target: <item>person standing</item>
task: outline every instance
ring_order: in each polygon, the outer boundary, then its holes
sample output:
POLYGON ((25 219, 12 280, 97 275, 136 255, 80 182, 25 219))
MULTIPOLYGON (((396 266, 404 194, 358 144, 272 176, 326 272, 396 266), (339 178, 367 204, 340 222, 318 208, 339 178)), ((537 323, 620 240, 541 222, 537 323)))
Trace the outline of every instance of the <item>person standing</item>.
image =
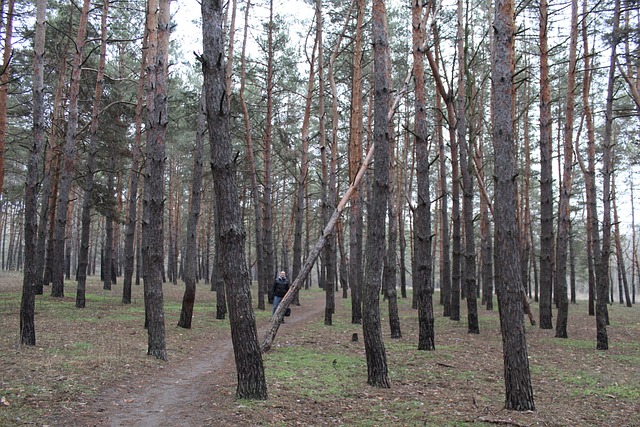
MULTIPOLYGON (((273 286, 273 304, 272 317, 275 312, 283 297, 285 296, 289 289, 289 282, 286 276, 285 271, 281 271, 279 277, 274 281, 273 286)), ((281 317, 281 322, 285 322, 284 321, 281 317)))

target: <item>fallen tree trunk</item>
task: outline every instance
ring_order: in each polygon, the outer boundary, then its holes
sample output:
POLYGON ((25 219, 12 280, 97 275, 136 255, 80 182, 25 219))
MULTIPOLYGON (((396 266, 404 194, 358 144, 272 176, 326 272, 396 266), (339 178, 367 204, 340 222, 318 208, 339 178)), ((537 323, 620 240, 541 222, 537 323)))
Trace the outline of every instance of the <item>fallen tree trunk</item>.
POLYGON ((306 280, 313 266, 324 246, 327 238, 333 230, 339 217, 364 175, 373 156, 375 145, 372 144, 362 165, 356 177, 342 198, 329 220, 325 226, 322 234, 310 252, 300 272, 278 306, 271 320, 270 326, 265 335, 261 347, 262 354, 269 351, 272 343, 277 333, 280 324, 279 320, 283 315, 306 280))
MULTIPOLYGON (((269 329, 266 331, 261 347, 262 354, 268 352, 280 326, 279 319, 283 318, 285 312, 306 280, 313 266, 324 246, 327 238, 332 232, 340 215, 358 186, 367 170, 373 156, 375 145, 372 143, 362 164, 354 180, 346 191, 332 215, 325 226, 322 234, 310 252, 300 272, 294 281, 286 295, 282 299, 272 317, 269 329)), ((388 115, 390 119, 393 115, 398 105, 400 100, 406 91, 410 81, 411 74, 408 73, 403 86, 402 90, 398 92, 392 106, 389 111, 388 115)))

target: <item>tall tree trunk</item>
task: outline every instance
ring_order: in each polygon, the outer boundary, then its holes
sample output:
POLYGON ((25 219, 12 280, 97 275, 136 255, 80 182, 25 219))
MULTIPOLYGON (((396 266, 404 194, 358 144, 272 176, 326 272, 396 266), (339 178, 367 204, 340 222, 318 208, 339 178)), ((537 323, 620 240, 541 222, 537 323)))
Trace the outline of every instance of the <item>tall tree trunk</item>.
POLYGON ((384 296, 388 303, 388 315, 390 332, 391 338, 402 338, 398 309, 396 284, 397 278, 397 250, 398 228, 396 198, 396 171, 395 136, 393 133, 393 121, 390 121, 389 126, 390 141, 389 146, 389 194, 388 217, 388 242, 384 262, 383 278, 382 287, 384 296))
POLYGON ((457 130, 460 166, 462 178, 463 200, 463 214, 465 237, 464 288, 467 302, 468 324, 468 333, 479 334, 479 329, 476 294, 475 257, 475 241, 473 221, 473 181, 471 177, 473 172, 473 165, 470 160, 471 154, 467 141, 466 128, 466 75, 467 71, 465 49, 466 40, 465 33, 465 24, 463 20, 463 0, 458 0, 457 15, 457 23, 458 29, 457 36, 458 70, 457 107, 457 130))
MULTIPOLYGON (((271 324, 265 335, 261 347, 263 353, 269 351, 280 324, 279 319, 283 316, 284 312, 294 299, 297 292, 307 283, 310 273, 322 250, 326 242, 326 238, 336 225, 341 214, 344 210, 347 204, 353 197, 364 176, 368 169, 375 152, 375 143, 371 143, 365 158, 353 181, 341 199, 331 217, 323 229, 321 235, 313 247, 309 251, 299 276, 295 278, 289 290, 279 305, 272 317, 271 324)), ((394 102, 388 113, 388 120, 390 120, 398 106, 400 98, 406 93, 411 75, 410 73, 405 80, 403 88, 398 92, 394 102)), ((308 227, 309 222, 308 217, 306 222, 308 227)), ((307 235, 307 244, 309 240, 307 235)))
POLYGON ((197 230, 200 212, 202 189, 203 149, 206 130, 206 107, 203 95, 197 120, 197 124, 195 140, 195 147, 193 155, 194 163, 192 175, 191 199, 189 214, 187 223, 186 248, 184 274, 185 289, 183 297, 182 306, 178 327, 191 328, 191 324, 196 291, 197 247, 197 230))
MULTIPOLYGON (((340 116, 338 112, 338 91, 336 84, 334 70, 339 51, 350 20, 355 0, 352 0, 344 22, 344 24, 332 51, 329 60, 327 75, 331 92, 331 156, 329 164, 329 177, 327 197, 326 218, 328 219, 335 210, 338 196, 338 129, 340 116)), ((338 287, 338 274, 337 269, 338 261, 337 238, 337 233, 334 232, 329 235, 326 246, 327 262, 327 305, 325 309, 325 325, 332 325, 332 316, 335 311, 335 291, 338 287)), ((318 58, 321 60, 320 54, 322 51, 321 46, 322 38, 318 42, 319 52, 318 58)), ((318 21, 322 21, 322 13, 318 13, 318 21)), ((320 81, 322 84, 322 74, 320 74, 320 81)))
MULTIPOLYGON (((445 282, 444 292, 450 294, 446 297, 450 302, 450 308, 449 315, 451 320, 460 321, 460 283, 461 251, 460 202, 460 176, 458 164, 458 145, 456 133, 456 117, 452 94, 446 91, 439 71, 437 57, 435 58, 428 48, 426 54, 435 82, 437 91, 445 102, 447 113, 447 119, 449 123, 449 133, 452 171, 452 218, 453 222, 452 241, 452 250, 451 283, 448 293, 445 282)), ((448 261, 448 248, 444 247, 449 239, 445 240, 444 231, 444 225, 448 220, 448 216, 442 218, 443 232, 443 250, 444 262, 448 261)), ((443 169, 441 164, 441 191, 443 196, 445 192, 446 181, 442 179, 443 169)), ((446 198, 443 197, 442 215, 446 215, 446 198)), ((441 162, 444 160, 444 149, 441 145, 441 162)), ((448 270, 444 264, 442 270, 448 270)), ((449 277, 443 276, 446 281, 449 277)), ((446 302, 445 304, 445 315, 446 313, 446 302)))
POLYGON ((390 387, 386 357, 381 328, 379 298, 385 241, 385 216, 388 201, 389 149, 389 124, 388 111, 390 92, 390 76, 391 68, 388 45, 386 8, 384 0, 373 0, 372 36, 374 59, 374 143, 377 147, 375 154, 375 163, 370 204, 367 213, 367 227, 365 279, 363 293, 363 331, 368 372, 368 384, 375 387, 386 388, 390 387))
MULTIPOLYGON (((347 30, 353 8, 354 1, 352 1, 341 31, 336 42, 328 63, 328 81, 332 96, 331 108, 332 125, 331 134, 329 172, 325 211, 325 220, 329 218, 335 208, 338 195, 337 188, 338 131, 339 125, 338 96, 334 72, 334 67, 340 48, 342 40, 347 30)), ((327 259, 326 267, 327 276, 325 318, 325 325, 332 325, 332 316, 335 311, 335 290, 338 284, 337 263, 337 236, 335 231, 328 236, 325 252, 327 259)), ((321 0, 318 0, 317 16, 319 25, 323 22, 321 4, 321 0)), ((322 36, 318 38, 319 60, 322 61, 322 36)), ((319 81, 322 86, 322 63, 319 62, 319 81)), ((323 92, 318 95, 323 98, 323 92)), ((321 138, 324 134, 321 130, 321 138)), ((326 157, 326 149, 323 153, 326 157)), ((322 117, 321 122, 322 129, 322 117)))
MULTIPOLYGON (((328 155, 325 123, 325 96, 323 34, 323 23, 322 0, 316 0, 316 38, 318 46, 318 114, 319 144, 321 160, 321 177, 322 223, 326 223, 331 213, 330 202, 330 192, 328 155)), ((331 316, 333 312, 334 294, 333 289, 335 272, 331 265, 331 260, 332 256, 331 252, 335 234, 333 230, 328 234, 321 259, 321 277, 320 286, 325 292, 325 312, 324 321, 325 325, 331 325, 331 316)))
MULTIPOLYGON (((485 305, 487 310, 493 310, 493 252, 492 243, 491 224, 489 216, 492 209, 489 201, 487 197, 481 196, 479 205, 480 211, 480 242, 481 246, 480 251, 480 258, 481 262, 480 273, 482 285, 482 304, 485 305)), ((485 179, 483 163, 484 153, 483 147, 484 143, 482 139, 478 144, 474 139, 473 143, 474 155, 474 162, 476 166, 476 175, 479 182, 479 186, 484 186, 485 179)))
POLYGON ((410 119, 407 113, 405 126, 403 151, 401 156, 402 162, 398 170, 398 182, 397 201, 398 211, 397 215, 399 239, 400 265, 400 282, 401 298, 407 299, 407 281, 406 254, 407 242, 405 232, 406 223, 404 198, 407 190, 407 178, 406 174, 408 165, 407 160, 411 136, 409 130, 410 119))
POLYGON ((588 312, 591 316, 595 315, 596 279, 595 269, 600 259, 600 245, 597 212, 597 198, 595 184, 595 132, 589 96, 591 80, 591 58, 592 52, 589 48, 588 39, 587 17, 588 11, 588 2, 583 0, 583 14, 581 31, 583 40, 584 62, 584 67, 582 87, 582 98, 587 134, 588 163, 586 167, 580 154, 580 150, 576 148, 576 154, 585 179, 587 207, 587 245, 589 294, 588 301, 588 312))
POLYGON ((25 263, 20 311, 20 344, 36 346, 35 320, 35 299, 36 289, 41 279, 37 274, 36 258, 36 237, 38 229, 37 206, 38 175, 40 158, 45 139, 44 100, 44 62, 47 0, 37 0, 36 5, 36 23, 34 43, 33 78, 33 143, 30 148, 27 169, 27 176, 25 188, 24 238, 25 245, 24 254, 25 263))
POLYGON ((254 209, 255 235, 256 243, 256 261, 258 281, 258 309, 265 310, 265 293, 268 286, 266 271, 266 263, 263 243, 264 243, 262 223, 262 213, 255 161, 253 146, 251 135, 251 126, 249 116, 249 112, 244 95, 246 80, 246 47, 247 43, 250 2, 248 2, 245 9, 245 29, 243 40, 241 59, 241 84, 239 94, 245 129, 245 140, 247 148, 247 156, 250 169, 251 183, 252 202, 254 209))
MULTIPOLYGON (((142 49, 136 100, 135 119, 135 132, 130 173, 128 196, 128 206, 125 224, 125 231, 124 254, 125 261, 123 285, 123 293, 122 304, 131 304, 131 289, 133 280, 135 253, 134 246, 137 224, 139 224, 137 208, 140 172, 141 143, 142 135, 142 120, 144 96, 144 84, 146 80, 145 70, 147 65, 148 37, 147 31, 145 34, 142 49)), ((139 277, 137 274, 136 279, 136 284, 139 284, 139 277)))
MULTIPOLYGON (((41 185, 41 197, 38 234, 37 243, 36 267, 39 280, 36 293, 43 294, 43 285, 49 284, 50 272, 50 261, 51 251, 52 239, 47 239, 52 233, 51 225, 53 221, 48 222, 53 210, 55 213, 55 205, 53 201, 52 193, 57 192, 57 187, 55 175, 57 170, 58 156, 56 152, 57 140, 62 139, 61 130, 65 119, 63 115, 64 107, 64 97, 67 62, 64 58, 58 62, 57 72, 58 76, 53 99, 51 132, 48 139, 48 148, 46 143, 44 149, 46 151, 44 169, 44 174, 41 185)), ((67 39, 65 51, 67 51, 71 42, 67 39)))
POLYGON ((308 277, 326 242, 326 237, 336 225, 339 217, 349 201, 354 195, 364 176, 373 157, 375 145, 372 145, 369 150, 356 176, 338 204, 336 208, 328 222, 325 226, 320 237, 308 254, 299 276, 295 278, 289 290, 278 306, 272 318, 271 324, 263 339, 260 350, 264 353, 270 350, 272 342, 276 335, 280 324, 279 320, 283 315, 285 310, 294 299, 295 295, 307 281, 308 277))
POLYGON ((615 65, 617 45, 619 41, 620 0, 615 0, 614 9, 610 59, 605 112, 605 126, 603 138, 602 170, 603 182, 603 209, 602 232, 602 244, 600 261, 596 268, 597 297, 596 310, 597 350, 608 350, 609 346, 608 341, 607 327, 608 322, 607 295, 610 286, 609 265, 611 238, 611 178, 613 171, 612 149, 613 145, 612 137, 613 129, 613 110, 615 74, 616 69, 615 65))
POLYGON ((440 267, 440 285, 443 308, 443 317, 451 317, 451 272, 450 243, 449 223, 448 202, 447 173, 445 145, 442 128, 442 113, 440 115, 442 95, 436 95, 436 110, 438 111, 436 119, 437 127, 436 131, 438 143, 439 155, 439 177, 438 181, 440 208, 439 216, 440 220, 441 260, 439 267, 440 267))
MULTIPOLYGON (((3 193, 3 189, 5 170, 5 145, 7 133, 7 105, 9 86, 10 63, 12 58, 12 38, 13 28, 14 6, 14 0, 8 0, 5 28, 4 46, 3 57, 2 74, 0 77, 0 195, 3 193)), ((0 203, 3 199, 0 197, 0 203)))
POLYGON ((315 58, 317 43, 316 38, 312 51, 311 58, 309 62, 309 77, 305 101, 305 108, 303 117, 301 133, 300 174, 297 180, 295 207, 293 255, 292 278, 298 277, 302 267, 302 239, 304 214, 307 209, 305 202, 305 190, 307 186, 309 169, 308 149, 309 147, 309 130, 315 73, 315 58))
POLYGON ((211 151, 211 165, 219 217, 217 221, 219 226, 216 230, 218 238, 221 270, 217 274, 224 279, 228 300, 232 340, 238 377, 236 399, 267 399, 267 391, 262 358, 258 343, 255 317, 251 305, 250 280, 245 261, 244 246, 245 234, 241 223, 240 206, 236 181, 236 168, 231 140, 229 111, 225 93, 224 36, 222 29, 222 3, 218 0, 206 0, 202 2, 203 38, 204 51, 202 58, 209 138, 211 151))
POLYGON ((67 219, 67 207, 74 173, 75 141, 78 123, 78 102, 80 87, 80 80, 83 51, 85 42, 90 1, 84 0, 79 22, 75 43, 76 51, 74 55, 69 93, 68 114, 68 123, 63 152, 63 157, 56 209, 56 217, 53 236, 52 290, 51 295, 55 297, 64 297, 64 255, 65 235, 67 219))
POLYGON ((540 329, 552 329, 552 279, 553 237, 552 152, 552 129, 550 84, 548 58, 548 9, 547 0, 541 0, 539 5, 540 13, 540 29, 539 33, 540 49, 540 183, 540 218, 541 222, 540 253, 540 329))
POLYGON ((426 21, 422 15, 423 6, 421 1, 413 0, 411 4, 412 12, 412 37, 413 73, 415 84, 415 99, 414 142, 416 154, 417 183, 418 189, 414 220, 414 261, 415 269, 413 275, 414 288, 417 295, 418 317, 419 328, 418 345, 418 350, 435 350, 435 340, 433 306, 433 297, 434 285, 431 279, 433 267, 431 249, 432 238, 431 233, 431 203, 429 183, 430 162, 429 158, 426 95, 423 50, 426 38, 426 21))
POLYGON ((494 49, 492 57, 493 109, 492 117, 495 173, 495 200, 494 204, 495 238, 496 289, 498 297, 503 348, 505 388, 505 409, 525 411, 535 409, 530 375, 525 332, 520 265, 517 237, 516 204, 516 196, 513 117, 513 110, 515 94, 514 79, 514 41, 515 37, 513 0, 497 0, 493 24, 494 42, 494 49))
POLYGON ((81 238, 77 277, 76 307, 80 308, 84 308, 86 303, 86 284, 89 248, 90 242, 91 212, 91 205, 94 186, 95 164, 95 159, 98 149, 98 137, 97 133, 99 125, 99 115, 104 81, 106 57, 107 35, 107 20, 109 5, 109 1, 105 0, 103 4, 101 22, 101 41, 100 54, 92 111, 86 171, 81 218, 81 238))
POLYGON ((147 25, 149 49, 148 55, 147 118, 147 135, 145 184, 143 204, 145 217, 142 223, 145 256, 143 256, 145 305, 148 328, 148 354, 163 360, 167 359, 165 340, 164 307, 162 286, 163 278, 164 243, 163 238, 164 225, 163 220, 165 191, 164 193, 165 145, 168 122, 167 111, 167 78, 170 5, 168 0, 149 0, 147 25))
POLYGON ((556 325, 556 338, 567 338, 568 309, 567 280, 567 255, 571 222, 570 201, 573 179, 573 135, 575 99, 577 56, 578 22, 578 5, 577 0, 572 0, 571 15, 571 27, 569 53, 569 66, 567 78, 567 86, 564 133, 563 137, 564 161, 561 192, 560 193, 559 209, 560 215, 558 228, 556 262, 556 295, 558 303, 558 317, 556 325))
MULTIPOLYGON (((354 181, 362 162, 363 114, 362 104, 363 94, 362 60, 363 42, 363 30, 365 19, 365 0, 357 0, 357 16, 353 64, 349 145, 348 155, 349 159, 349 178, 350 182, 354 181)), ((349 285, 351 289, 352 313, 352 324, 362 324, 362 306, 363 262, 362 258, 363 250, 363 201, 360 191, 356 188, 350 208, 350 218, 349 223, 350 231, 349 252, 350 256, 349 265, 349 285)))
POLYGON ((268 29, 268 38, 266 95, 267 99, 265 125, 264 146, 263 157, 264 155, 264 189, 263 200, 264 204, 263 219, 263 244, 265 260, 265 286, 268 286, 268 301, 272 303, 273 297, 270 285, 274 279, 276 271, 274 257, 274 250, 272 217, 273 213, 271 194, 272 189, 271 180, 271 150, 273 110, 273 74, 274 70, 273 59, 274 55, 273 38, 274 27, 273 14, 273 0, 270 0, 269 5, 270 11, 268 29))

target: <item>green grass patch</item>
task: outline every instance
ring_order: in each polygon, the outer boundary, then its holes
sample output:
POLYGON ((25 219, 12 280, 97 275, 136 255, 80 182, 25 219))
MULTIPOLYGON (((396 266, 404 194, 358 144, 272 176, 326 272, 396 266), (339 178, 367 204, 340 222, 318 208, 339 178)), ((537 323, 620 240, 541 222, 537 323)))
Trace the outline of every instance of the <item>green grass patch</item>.
POLYGON ((284 388, 294 388, 300 391, 300 397, 321 400, 335 399, 356 389, 361 383, 362 376, 366 376, 366 367, 364 359, 343 354, 329 352, 321 354, 312 349, 301 347, 282 347, 275 351, 268 353, 265 359, 265 368, 268 380, 275 383, 284 388))

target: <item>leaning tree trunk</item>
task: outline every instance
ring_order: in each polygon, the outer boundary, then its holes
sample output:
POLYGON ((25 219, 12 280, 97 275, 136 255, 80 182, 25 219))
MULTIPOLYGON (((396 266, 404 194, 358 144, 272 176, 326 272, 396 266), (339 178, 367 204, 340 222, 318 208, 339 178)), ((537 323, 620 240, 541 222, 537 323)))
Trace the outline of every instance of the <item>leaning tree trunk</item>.
POLYGON ((191 201, 189 214, 187 222, 186 249, 183 278, 185 283, 185 289, 183 297, 181 312, 178 327, 191 328, 191 324, 196 291, 197 251, 197 230, 200 213, 202 189, 203 149, 206 130, 206 108, 203 95, 197 120, 195 148, 193 156, 194 164, 192 175, 191 201))
MULTIPOLYGON (((312 269, 322 250, 326 242, 327 235, 332 232, 338 221, 339 217, 345 208, 347 203, 352 199, 364 176, 367 170, 375 152, 375 142, 369 145, 367 154, 353 181, 341 199, 329 220, 325 225, 321 235, 313 247, 309 251, 300 273, 295 279, 289 290, 279 305, 272 317, 271 324, 265 335, 261 347, 263 353, 269 351, 280 324, 279 319, 283 316, 285 311, 294 299, 296 294, 306 282, 312 269)), ((388 119, 390 121, 398 106, 400 99, 406 94, 411 75, 412 74, 408 74, 401 90, 397 92, 396 97, 388 112, 388 119)))
POLYGON ((264 353, 270 350, 272 342, 276 335, 280 324, 278 319, 282 318, 286 309, 294 299, 296 294, 306 282, 310 273, 326 242, 326 238, 336 225, 339 217, 349 201, 353 198, 366 172, 375 152, 375 143, 369 147, 367 155, 356 175, 353 181, 341 199, 331 217, 325 226, 320 237, 308 254, 300 273, 294 280, 289 290, 279 305, 272 317, 271 324, 268 330, 265 334, 260 350, 264 353))
POLYGON ((103 4, 101 23, 101 40, 100 55, 95 87, 90 130, 90 137, 86 167, 86 173, 81 218, 81 237, 77 275, 76 307, 80 308, 84 308, 86 303, 86 284, 90 237, 92 196, 94 187, 95 159, 98 149, 98 131, 100 107, 103 90, 106 58, 107 32, 107 19, 109 4, 108 0, 105 0, 103 4))
POLYGON ((513 108, 515 95, 514 80, 514 41, 515 37, 513 0, 497 0, 493 24, 494 38, 494 49, 492 58, 493 108, 492 122, 493 127, 495 198, 494 202, 496 286, 498 298, 503 346, 505 388, 505 408, 522 411, 535 410, 526 343, 519 254, 517 237, 515 163, 514 149, 513 108))
POLYGON ((38 223, 37 208, 38 194, 37 196, 39 166, 41 154, 45 139, 44 76, 45 25, 47 0, 38 0, 36 4, 36 23, 34 44, 33 77, 33 143, 30 148, 27 166, 27 176, 25 190, 24 225, 25 229, 24 236, 24 257, 25 263, 20 311, 20 344, 36 346, 35 320, 35 292, 40 280, 37 274, 36 258, 36 239, 38 223))
POLYGON ((245 235, 241 221, 240 204, 236 179, 236 168, 230 130, 230 118, 225 88, 224 41, 222 14, 223 6, 221 0, 204 0, 202 4, 203 34, 204 51, 201 59, 203 67, 208 129, 211 152, 211 166, 218 209, 217 230, 221 262, 218 275, 224 279, 228 302, 232 339, 238 378, 236 397, 240 399, 267 399, 267 391, 261 352, 258 343, 255 317, 251 305, 250 280, 245 261, 244 245, 245 235))
POLYGON ((69 93, 68 114, 68 123, 63 152, 63 161, 58 192, 53 238, 52 290, 51 295, 55 297, 64 297, 64 259, 65 235, 67 219, 67 206, 74 174, 75 141, 78 124, 78 106, 83 49, 85 44, 90 0, 84 0, 75 43, 76 51, 74 55, 69 93))

